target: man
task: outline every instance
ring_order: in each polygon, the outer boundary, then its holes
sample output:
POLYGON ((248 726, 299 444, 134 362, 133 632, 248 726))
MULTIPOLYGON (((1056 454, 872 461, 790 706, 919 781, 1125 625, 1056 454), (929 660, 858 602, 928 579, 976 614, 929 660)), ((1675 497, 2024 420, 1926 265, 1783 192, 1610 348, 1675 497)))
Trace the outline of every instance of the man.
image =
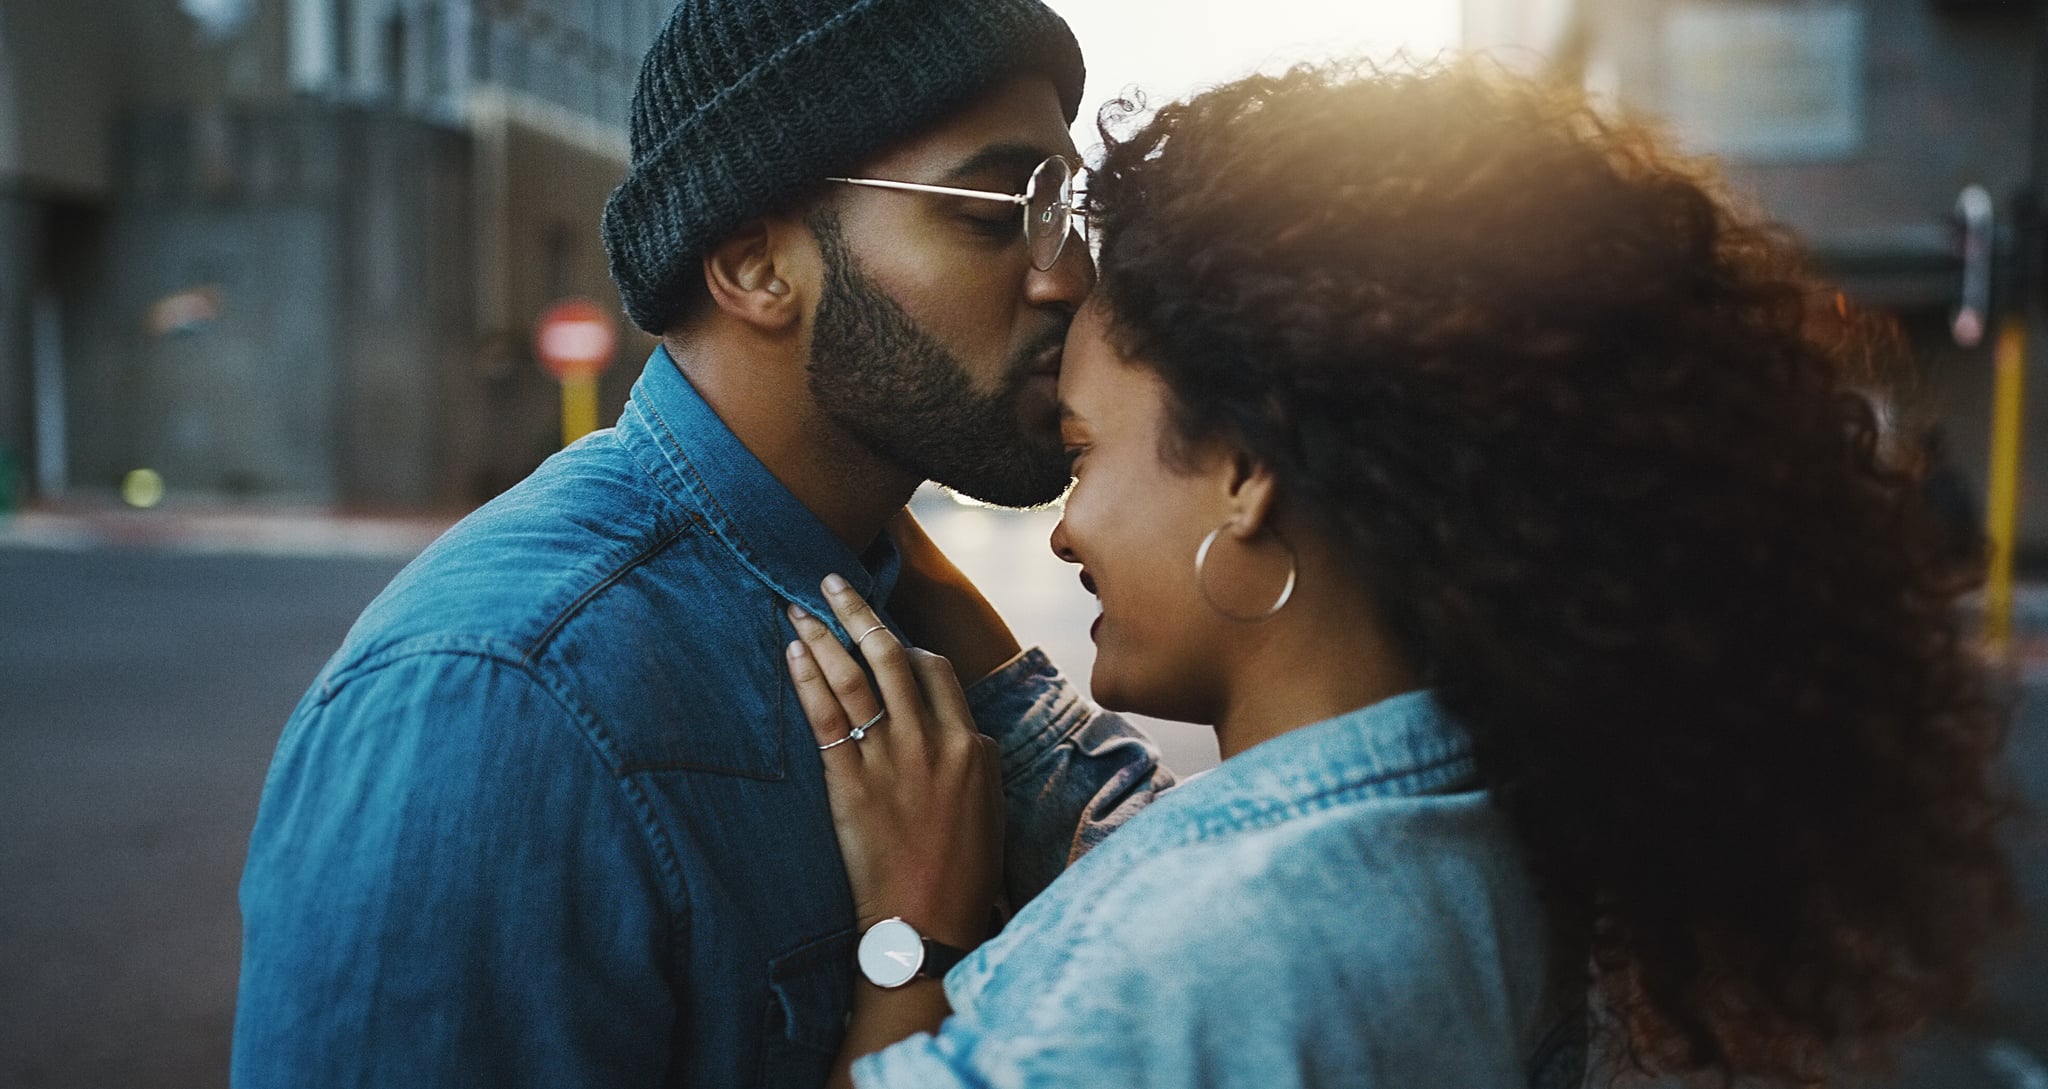
MULTIPOLYGON (((604 213, 614 275, 634 322, 663 337, 617 427, 582 441, 449 532, 374 601, 287 724, 266 787, 242 889, 245 944, 232 1076, 238 1086, 820 1086, 842 1032, 854 971, 853 915, 810 730, 783 670, 789 603, 830 618, 818 584, 838 572, 885 612, 900 570, 926 580, 911 623, 947 624, 946 568, 914 534, 901 555, 884 528, 927 477, 1002 504, 1050 502, 1066 484, 1052 389, 1060 342, 1092 276, 1084 246, 1069 239, 1060 178, 1083 75, 1067 26, 1035 0, 684 0, 647 57, 632 111, 633 168, 604 213)), ((1005 632, 958 655, 976 713, 1000 746, 1012 800, 1010 898, 1027 899, 1078 849, 1169 779, 1114 719, 1093 715, 1039 655, 1019 655, 1005 632)))

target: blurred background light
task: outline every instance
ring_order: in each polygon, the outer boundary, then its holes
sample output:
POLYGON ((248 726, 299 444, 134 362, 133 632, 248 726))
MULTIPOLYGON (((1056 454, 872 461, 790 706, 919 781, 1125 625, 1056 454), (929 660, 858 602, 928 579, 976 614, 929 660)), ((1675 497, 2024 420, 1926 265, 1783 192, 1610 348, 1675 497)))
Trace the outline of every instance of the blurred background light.
POLYGON ((222 308, 222 295, 218 286, 209 284, 192 287, 163 296, 151 305, 145 319, 146 328, 154 336, 161 337, 190 335, 202 332, 219 320, 222 308))
POLYGON ((164 480, 158 472, 147 468, 138 468, 127 473, 123 478, 121 492, 123 500, 131 506, 140 509, 148 509, 157 506, 163 499, 165 492, 164 480))
POLYGON ((219 41, 234 37, 243 27, 250 16, 251 0, 181 0, 180 6, 199 26, 204 36, 210 40, 219 41))

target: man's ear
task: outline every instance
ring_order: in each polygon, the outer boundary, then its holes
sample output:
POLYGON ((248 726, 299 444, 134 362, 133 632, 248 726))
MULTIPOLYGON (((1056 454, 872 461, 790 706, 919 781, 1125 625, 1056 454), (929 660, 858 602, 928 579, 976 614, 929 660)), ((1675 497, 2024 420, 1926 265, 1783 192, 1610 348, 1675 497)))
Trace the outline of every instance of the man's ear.
POLYGON ((1268 527, 1273 516, 1276 499, 1276 482, 1270 467, 1242 451, 1232 451, 1227 455, 1224 470, 1229 503, 1232 512, 1229 533, 1239 539, 1249 539, 1268 527))
POLYGON ((717 309, 765 332, 777 332, 787 329, 801 317, 796 291, 777 267, 777 232, 767 219, 756 219, 742 226, 706 254, 702 262, 707 288, 717 309))

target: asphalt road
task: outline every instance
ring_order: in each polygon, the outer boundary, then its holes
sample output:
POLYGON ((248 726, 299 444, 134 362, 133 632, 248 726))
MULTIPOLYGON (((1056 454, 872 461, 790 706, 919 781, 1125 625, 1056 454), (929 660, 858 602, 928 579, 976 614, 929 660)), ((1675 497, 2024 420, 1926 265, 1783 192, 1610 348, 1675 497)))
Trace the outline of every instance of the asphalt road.
MULTIPOLYGON (((268 757, 284 718, 359 610, 400 566, 404 557, 207 554, 164 547, 24 546, 0 538, 0 1087, 7 1089, 180 1089, 224 1085, 239 943, 235 888, 268 757)), ((2048 1089, 2048 924, 2004 959, 1993 1001, 1967 1025, 1944 1027, 1914 1050, 1891 1085, 1921 1089, 2048 1089)), ((1056 659, 1086 677, 1088 600, 1043 546, 1049 515, 1013 516, 927 505, 925 521, 971 573, 1001 585, 996 602, 1026 636, 1047 641, 1056 659)), ((2048 694, 2024 703, 2011 750, 2014 775, 2038 807, 2048 811, 2048 694)), ((2021 844, 2022 872, 2036 916, 2048 923, 2048 842, 2036 833, 2021 844)), ((1174 763, 1185 769, 1214 761, 1213 744, 1191 727, 1168 726, 1164 738, 1174 763)))
POLYGON ((75 552, 0 549, 0 886, 0 1084, 18 1089, 181 1089, 225 1085, 239 944, 236 886, 265 769, 282 723, 355 615, 400 566, 400 561, 191 555, 128 550, 75 552))

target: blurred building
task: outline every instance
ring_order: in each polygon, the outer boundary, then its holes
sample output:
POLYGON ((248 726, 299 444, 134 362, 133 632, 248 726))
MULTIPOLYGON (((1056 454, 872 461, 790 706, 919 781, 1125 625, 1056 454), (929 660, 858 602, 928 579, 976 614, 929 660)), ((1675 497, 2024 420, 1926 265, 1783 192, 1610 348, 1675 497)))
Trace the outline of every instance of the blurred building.
MULTIPOLYGON (((583 294, 618 312, 596 226, 603 200, 626 166, 624 122, 638 60, 669 11, 663 0, 11 0, 0 6, 0 447, 40 495, 106 493, 132 468, 153 468, 176 494, 404 505, 471 502, 508 486, 553 449, 559 437, 555 386, 531 362, 532 322, 552 299, 583 294)), ((603 391, 611 407, 621 402, 649 342, 627 335, 603 391)))
MULTIPOLYGON (((2042 46, 2035 25, 2038 1, 1996 0, 1465 0, 1469 43, 1497 47, 1526 66, 1551 68, 1630 108, 1660 116, 1687 149, 1715 156, 1736 189, 1803 236, 1823 272, 1857 302, 1896 314, 1914 347, 1913 406, 1944 424, 1952 455, 1981 498, 1987 474, 1992 371, 1991 338, 1976 348, 1958 348, 1948 327, 1962 285, 1954 213, 1964 186, 1983 185, 2006 218, 2025 182, 2039 117, 2031 98, 2042 46)), ((2036 331, 2020 511, 2023 558, 2048 560, 2048 357, 2038 349, 2046 331, 2036 331)))

